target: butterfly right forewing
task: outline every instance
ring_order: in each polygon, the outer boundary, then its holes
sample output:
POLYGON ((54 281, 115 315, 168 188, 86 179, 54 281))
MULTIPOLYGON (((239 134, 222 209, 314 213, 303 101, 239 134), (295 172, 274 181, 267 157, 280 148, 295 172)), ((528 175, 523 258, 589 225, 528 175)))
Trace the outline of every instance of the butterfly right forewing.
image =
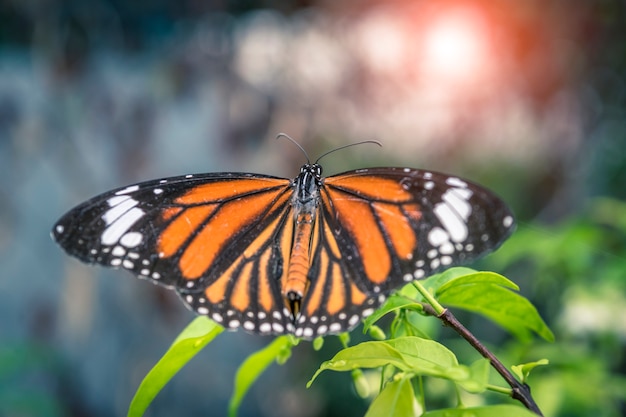
POLYGON ((507 206, 494 194, 480 186, 453 176, 427 171, 404 168, 372 168, 352 171, 326 178, 324 182, 322 203, 327 221, 334 223, 334 234, 349 270, 354 271, 355 283, 370 295, 388 292, 407 282, 426 277, 444 268, 469 262, 498 247, 514 231, 514 220, 507 206))

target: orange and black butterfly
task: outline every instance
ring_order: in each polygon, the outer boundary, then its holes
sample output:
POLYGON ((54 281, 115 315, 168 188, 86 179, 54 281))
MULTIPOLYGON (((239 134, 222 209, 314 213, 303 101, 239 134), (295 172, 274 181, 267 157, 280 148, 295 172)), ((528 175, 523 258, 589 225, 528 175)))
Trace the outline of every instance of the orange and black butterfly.
POLYGON ((323 178, 321 166, 317 162, 304 164, 294 180, 247 173, 217 173, 183 176, 150 181, 117 189, 97 196, 69 211, 54 226, 52 236, 66 252, 87 263, 128 269, 139 277, 176 290, 185 304, 198 314, 205 315, 229 329, 242 328, 249 332, 263 334, 291 334, 308 339, 349 330, 374 311, 391 291, 413 280, 423 278, 443 268, 468 262, 498 247, 514 229, 514 220, 508 207, 491 192, 466 180, 436 172, 406 168, 365 168, 323 178))

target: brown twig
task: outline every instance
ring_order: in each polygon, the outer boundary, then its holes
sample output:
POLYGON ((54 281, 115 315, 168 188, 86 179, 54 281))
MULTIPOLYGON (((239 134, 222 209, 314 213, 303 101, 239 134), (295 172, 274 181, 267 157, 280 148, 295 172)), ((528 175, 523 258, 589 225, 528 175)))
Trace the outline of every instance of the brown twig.
POLYGON ((424 303, 423 306, 426 313, 434 316, 442 320, 444 324, 452 328, 484 357, 489 360, 494 369, 502 376, 512 389, 512 397, 522 403, 526 408, 543 417, 543 415, 541 411, 531 395, 530 388, 527 384, 520 383, 513 375, 499 360, 496 356, 492 353, 462 324, 457 319, 447 308, 439 315, 436 311, 430 304, 424 303))

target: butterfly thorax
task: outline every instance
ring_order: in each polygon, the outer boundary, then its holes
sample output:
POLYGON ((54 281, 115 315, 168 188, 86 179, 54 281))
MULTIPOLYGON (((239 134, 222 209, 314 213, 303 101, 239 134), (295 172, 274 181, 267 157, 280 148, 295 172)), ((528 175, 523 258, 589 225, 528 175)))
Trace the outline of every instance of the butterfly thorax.
POLYGON ((293 183, 295 188, 294 197, 294 205, 300 204, 305 205, 310 202, 316 203, 319 194, 319 190, 322 183, 321 179, 322 169, 319 164, 309 164, 307 163, 301 167, 300 173, 293 183))
POLYGON ((294 191, 292 203, 294 210, 294 234, 286 279, 283 283, 282 291, 294 322, 300 311, 301 301, 309 286, 308 273, 310 266, 311 243, 319 201, 319 192, 321 184, 321 166, 317 164, 307 164, 301 167, 300 173, 293 183, 294 191))

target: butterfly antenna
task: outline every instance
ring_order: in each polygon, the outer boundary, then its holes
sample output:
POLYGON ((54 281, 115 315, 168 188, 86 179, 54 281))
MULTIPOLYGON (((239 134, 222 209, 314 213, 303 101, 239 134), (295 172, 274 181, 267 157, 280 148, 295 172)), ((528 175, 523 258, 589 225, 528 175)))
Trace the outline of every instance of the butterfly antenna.
POLYGON ((276 139, 284 138, 290 141, 294 144, 302 151, 306 158, 308 163, 310 164, 310 159, 305 149, 295 140, 288 135, 284 133, 279 133, 276 137, 276 139))
POLYGON ((316 164, 324 157, 336 151, 337 151, 353 146, 371 143, 377 145, 381 147, 384 146, 379 141, 373 140, 365 140, 367 141, 363 141, 349 144, 330 150, 318 157, 316 161, 315 162, 316 164))

